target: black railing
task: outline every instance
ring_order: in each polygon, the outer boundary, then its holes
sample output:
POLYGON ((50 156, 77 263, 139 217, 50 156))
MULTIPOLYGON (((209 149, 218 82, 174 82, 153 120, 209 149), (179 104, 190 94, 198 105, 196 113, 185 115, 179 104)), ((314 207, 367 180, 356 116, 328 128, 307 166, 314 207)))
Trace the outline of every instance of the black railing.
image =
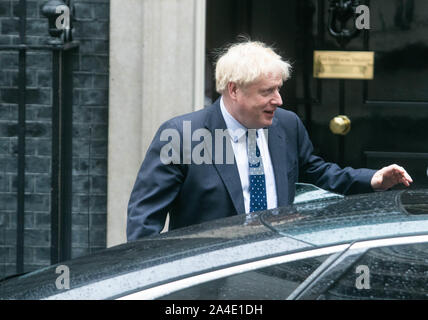
MULTIPOLYGON (((13 45, 0 45, 0 51, 19 51, 19 61, 18 90, 19 94, 18 105, 18 143, 17 190, 16 237, 16 273, 24 273, 24 224, 25 202, 25 172, 26 102, 26 70, 27 66, 26 57, 28 52, 35 51, 52 51, 52 150, 51 183, 51 263, 56 263, 71 258, 71 246, 72 168, 72 109, 73 103, 72 54, 79 46, 78 42, 72 40, 71 30, 61 30, 54 35, 58 38, 53 38, 44 45, 26 45, 27 0, 19 0, 19 19, 20 23, 19 32, 19 44, 13 45)), ((60 5, 66 5, 70 8, 70 1, 51 0, 44 4, 42 11, 45 15, 49 6, 55 8, 60 5)), ((51 28, 53 17, 48 16, 51 28)))

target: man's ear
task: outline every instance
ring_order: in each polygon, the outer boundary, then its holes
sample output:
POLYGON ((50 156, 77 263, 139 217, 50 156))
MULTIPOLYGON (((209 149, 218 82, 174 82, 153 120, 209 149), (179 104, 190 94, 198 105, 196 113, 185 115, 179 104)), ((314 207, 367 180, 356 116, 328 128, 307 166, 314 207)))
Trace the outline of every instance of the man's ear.
POLYGON ((238 88, 237 84, 234 82, 229 82, 227 85, 227 87, 228 93, 232 100, 236 100, 237 96, 237 92, 238 88))

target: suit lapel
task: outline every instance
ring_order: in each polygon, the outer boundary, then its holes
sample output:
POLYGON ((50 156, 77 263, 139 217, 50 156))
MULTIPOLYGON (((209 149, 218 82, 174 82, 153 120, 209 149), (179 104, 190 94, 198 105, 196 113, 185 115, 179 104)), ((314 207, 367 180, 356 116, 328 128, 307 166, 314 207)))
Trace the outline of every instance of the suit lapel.
MULTIPOLYGON (((223 150, 215 150, 215 145, 213 142, 213 152, 212 159, 214 166, 218 172, 231 198, 235 208, 238 214, 245 213, 245 208, 242 187, 238 169, 235 161, 231 164, 226 164, 225 158, 226 152, 226 141, 224 138, 223 143, 223 150), (216 152, 222 152, 223 158, 223 164, 216 163, 215 156, 216 152)), ((215 138, 215 130, 218 129, 223 131, 227 129, 226 124, 220 110, 220 98, 212 105, 206 120, 205 126, 211 133, 214 140, 215 138)))
POLYGON ((268 129, 268 145, 273 168, 274 172, 276 189, 277 197, 277 203, 278 207, 288 205, 288 184, 287 169, 288 165, 286 151, 287 143, 285 133, 279 128, 278 121, 275 117, 272 124, 268 129))

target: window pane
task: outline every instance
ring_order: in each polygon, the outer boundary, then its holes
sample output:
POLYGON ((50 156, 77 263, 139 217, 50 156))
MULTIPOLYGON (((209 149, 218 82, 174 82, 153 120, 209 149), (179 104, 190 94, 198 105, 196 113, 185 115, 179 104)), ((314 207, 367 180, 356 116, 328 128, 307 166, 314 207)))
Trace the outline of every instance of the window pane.
POLYGON ((428 299, 428 243, 416 244, 386 247, 371 249, 356 263, 324 294, 319 297, 321 299, 428 299), (357 266, 363 266, 365 272, 357 272, 357 266))

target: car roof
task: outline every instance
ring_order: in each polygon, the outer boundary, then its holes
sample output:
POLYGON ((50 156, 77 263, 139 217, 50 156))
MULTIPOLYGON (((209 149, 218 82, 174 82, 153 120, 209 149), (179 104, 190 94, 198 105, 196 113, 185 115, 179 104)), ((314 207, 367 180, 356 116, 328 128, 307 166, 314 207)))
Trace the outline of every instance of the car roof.
POLYGON ((428 229, 428 190, 420 189, 418 190, 402 190, 356 195, 340 199, 326 199, 322 201, 301 203, 291 206, 268 211, 261 215, 262 223, 281 234, 318 246, 322 246, 346 242, 407 235, 424 234, 428 229))
MULTIPOLYGON (((243 261, 265 256, 303 251, 313 248, 374 238, 425 233, 428 228, 428 218, 426 214, 411 214, 405 210, 406 204, 414 205, 412 199, 417 198, 417 204, 428 204, 428 190, 410 191, 400 190, 338 198, 327 198, 321 201, 310 201, 281 208, 269 210, 248 215, 239 215, 171 231, 160 235, 149 237, 103 250, 90 255, 81 257, 0 282, 0 299, 36 299, 48 297, 59 293, 54 283, 59 275, 55 272, 57 265, 66 265, 70 270, 70 277, 73 288, 78 288, 87 284, 122 275, 130 274, 139 270, 157 270, 156 267, 174 261, 210 252, 215 252, 232 248, 240 248, 237 252, 231 254, 230 261, 243 261), (407 199, 407 204, 402 202, 403 197, 407 199), (252 253, 243 252, 244 248, 252 253)), ((156 275, 157 282, 168 281, 172 276, 166 272, 164 275, 156 275)), ((123 286, 132 289, 133 284, 129 283, 123 286)), ((204 267, 209 268, 209 263, 204 267)))

